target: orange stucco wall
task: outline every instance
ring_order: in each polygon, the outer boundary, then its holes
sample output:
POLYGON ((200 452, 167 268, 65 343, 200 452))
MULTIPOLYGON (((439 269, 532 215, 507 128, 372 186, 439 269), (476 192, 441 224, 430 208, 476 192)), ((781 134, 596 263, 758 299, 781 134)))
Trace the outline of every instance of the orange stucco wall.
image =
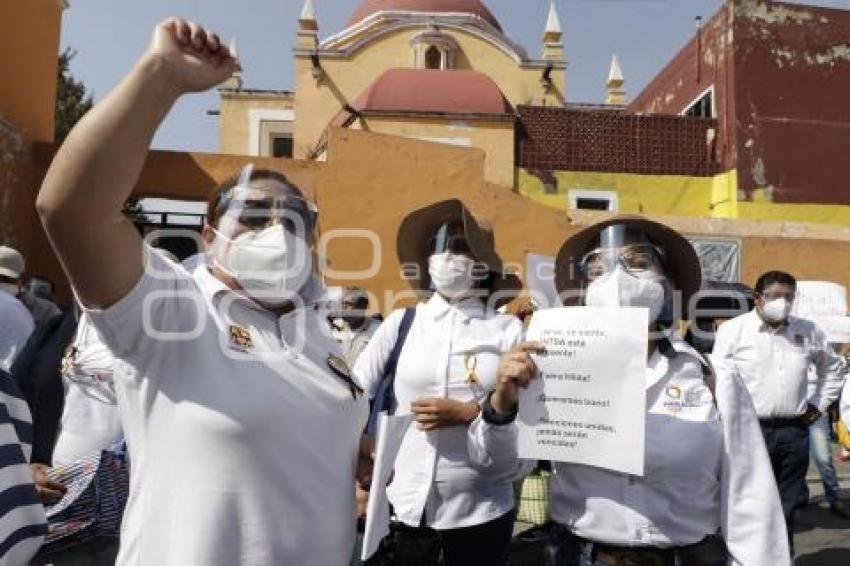
MULTIPOLYGON (((405 212, 448 197, 460 197, 476 214, 494 223, 498 248, 508 263, 523 265, 527 252, 553 255, 567 236, 588 224, 606 217, 606 213, 559 211, 534 202, 503 187, 484 182, 484 154, 480 151, 366 132, 332 130, 327 163, 251 158, 237 156, 152 152, 136 191, 139 196, 204 200, 214 186, 251 161, 262 167, 273 167, 285 172, 319 203, 322 233, 335 229, 362 229, 376 234, 380 242, 381 264, 375 276, 364 281, 328 280, 332 284, 356 284, 364 286, 379 298, 381 311, 392 305, 397 294, 408 289, 399 276, 399 265, 395 256, 396 232, 405 212)), ((804 279, 831 280, 850 287, 850 228, 815 225, 674 217, 655 217, 689 235, 741 238, 743 244, 742 279, 751 285, 761 272, 771 269, 785 269, 804 279)), ((368 268, 373 259, 373 245, 360 237, 348 236, 330 242, 326 252, 331 267, 338 271, 358 271, 368 268)), ((38 252, 46 264, 52 262, 50 250, 43 246, 38 252)), ((40 154, 41 166, 48 164, 51 152, 45 151, 40 154)))
POLYGON ((23 1, 4 1, 0 7, 0 118, 11 124, 28 141, 52 141, 54 133, 54 110, 62 6, 61 0, 27 0, 23 1))

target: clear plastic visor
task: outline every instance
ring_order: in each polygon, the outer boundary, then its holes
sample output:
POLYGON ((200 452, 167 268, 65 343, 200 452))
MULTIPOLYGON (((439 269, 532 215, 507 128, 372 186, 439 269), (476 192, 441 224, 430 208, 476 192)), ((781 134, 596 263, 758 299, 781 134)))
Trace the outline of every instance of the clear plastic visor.
POLYGON ((600 234, 599 238, 582 257, 579 264, 583 277, 589 281, 596 279, 612 272, 619 266, 629 273, 636 274, 647 271, 661 271, 664 267, 665 257, 663 251, 656 245, 642 232, 630 229, 623 225, 614 225, 604 229, 600 234))

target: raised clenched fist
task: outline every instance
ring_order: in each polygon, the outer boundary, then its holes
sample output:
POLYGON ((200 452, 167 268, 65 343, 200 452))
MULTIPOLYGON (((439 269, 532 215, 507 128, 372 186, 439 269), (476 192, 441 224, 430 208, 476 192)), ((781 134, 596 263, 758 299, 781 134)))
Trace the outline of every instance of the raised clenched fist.
POLYGON ((145 57, 152 59, 163 66, 172 85, 178 93, 198 92, 210 89, 227 79, 240 69, 236 54, 223 44, 217 34, 195 23, 178 18, 169 18, 156 26, 151 42, 145 57))

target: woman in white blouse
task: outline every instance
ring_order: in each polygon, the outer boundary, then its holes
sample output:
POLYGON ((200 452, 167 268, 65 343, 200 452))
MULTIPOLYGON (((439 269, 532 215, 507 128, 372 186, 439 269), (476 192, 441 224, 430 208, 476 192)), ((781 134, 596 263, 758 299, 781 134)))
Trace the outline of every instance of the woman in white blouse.
MULTIPOLYGON (((532 365, 527 356, 516 363, 507 361, 500 366, 501 357, 521 344, 522 326, 514 316, 496 314, 493 308, 495 295, 519 291, 519 280, 503 274, 503 266, 494 249, 492 231, 478 222, 459 200, 447 200, 413 212, 402 223, 398 237, 398 254, 403 267, 417 272, 410 280, 416 291, 435 291, 428 301, 418 305, 398 361, 394 384, 397 415, 413 414, 413 424, 408 428, 395 464, 394 478, 388 488, 388 497, 405 532, 414 538, 436 530, 445 565, 498 565, 504 562, 514 523, 514 500, 511 482, 521 468, 516 455, 515 428, 499 421, 487 395, 496 388, 497 378, 509 381, 532 365)), ((393 312, 378 330, 355 365, 355 375, 371 398, 375 396, 397 339, 404 314, 404 309, 393 312)))
POLYGON ((668 227, 639 217, 622 217, 597 224, 569 238, 560 250, 556 264, 556 285, 562 296, 578 297, 578 304, 602 307, 647 307, 652 325, 646 377, 646 468, 642 477, 581 465, 557 463, 552 481, 551 516, 561 528, 561 541, 568 556, 563 563, 585 566, 611 564, 778 566, 790 561, 781 506, 752 402, 739 376, 722 360, 707 361, 687 345, 674 330, 680 318, 674 311, 674 296, 680 291, 684 306, 699 289, 701 274, 698 258, 687 240, 668 227))

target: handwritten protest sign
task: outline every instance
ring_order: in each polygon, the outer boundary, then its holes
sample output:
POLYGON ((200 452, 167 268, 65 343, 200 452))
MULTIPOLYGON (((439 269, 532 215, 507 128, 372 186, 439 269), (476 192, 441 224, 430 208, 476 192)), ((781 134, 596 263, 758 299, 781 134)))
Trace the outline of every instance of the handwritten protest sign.
POLYGON ((648 333, 648 310, 635 308, 614 309, 583 307, 544 310, 535 313, 528 331, 528 339, 546 344, 546 354, 536 358, 540 374, 521 395, 518 419, 520 458, 550 460, 591 465, 636 475, 644 475, 644 435, 648 333))

